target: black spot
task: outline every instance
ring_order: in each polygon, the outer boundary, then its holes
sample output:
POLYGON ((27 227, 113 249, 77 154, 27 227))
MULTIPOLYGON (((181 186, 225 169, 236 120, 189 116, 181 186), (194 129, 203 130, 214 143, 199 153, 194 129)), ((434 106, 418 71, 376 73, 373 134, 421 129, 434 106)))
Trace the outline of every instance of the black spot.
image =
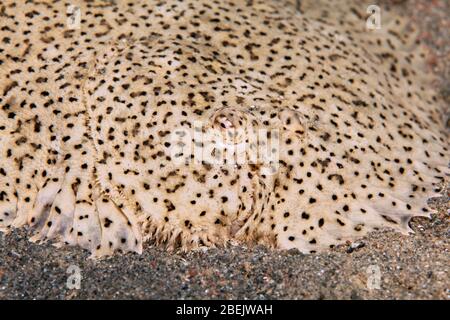
POLYGON ((319 218, 318 225, 320 227, 322 227, 324 224, 324 220, 322 217, 320 220, 319 218))

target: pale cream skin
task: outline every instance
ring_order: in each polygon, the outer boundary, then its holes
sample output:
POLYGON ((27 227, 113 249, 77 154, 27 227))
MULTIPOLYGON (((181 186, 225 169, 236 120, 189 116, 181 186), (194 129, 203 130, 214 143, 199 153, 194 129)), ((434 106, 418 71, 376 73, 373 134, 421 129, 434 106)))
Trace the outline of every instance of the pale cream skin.
POLYGON ((376 228, 389 227, 408 234, 410 217, 430 215, 426 200, 434 195, 433 186, 448 173, 448 137, 441 119, 443 105, 431 84, 432 77, 424 72, 422 47, 414 44, 414 34, 402 32, 404 20, 386 12, 381 30, 365 30, 363 18, 366 7, 359 1, 325 7, 318 1, 302 1, 303 14, 296 14, 294 4, 283 6, 274 0, 247 2, 168 1, 160 5, 148 1, 112 4, 79 5, 80 18, 68 21, 64 3, 47 5, 6 1, 2 25, 15 26, 0 30, 0 90, 0 230, 5 231, 26 226, 34 228, 33 241, 82 246, 98 258, 120 250, 141 253, 146 240, 171 249, 189 250, 205 246, 221 246, 232 240, 248 244, 261 243, 280 249, 296 248, 309 254, 360 237, 376 228), (219 147, 214 146, 207 153, 218 159, 224 149, 232 157, 242 156, 243 161, 212 163, 188 151, 198 148, 202 151, 225 136, 219 147), (185 130, 188 150, 174 152, 176 130, 185 130), (267 156, 252 161, 249 151, 269 145, 267 156), (208 136, 194 131, 198 122, 203 133, 215 132, 208 136), (263 137, 251 141, 255 133, 265 132, 263 137), (41 14, 33 19, 33 9, 41 14))

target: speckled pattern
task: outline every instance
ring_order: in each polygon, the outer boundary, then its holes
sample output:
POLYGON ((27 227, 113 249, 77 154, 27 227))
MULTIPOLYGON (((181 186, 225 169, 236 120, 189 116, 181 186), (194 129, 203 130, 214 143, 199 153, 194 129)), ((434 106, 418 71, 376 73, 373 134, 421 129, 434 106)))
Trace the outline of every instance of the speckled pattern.
MULTIPOLYGON (((89 253, 75 248, 56 250, 49 245, 37 245, 27 242, 25 231, 16 231, 9 235, 0 234, 0 299, 99 299, 103 298, 170 299, 178 298, 195 299, 228 298, 254 299, 450 299, 449 253, 450 235, 448 209, 448 190, 445 196, 434 202, 441 209, 431 220, 416 217, 411 224, 416 234, 407 236, 391 231, 381 230, 371 234, 357 243, 344 245, 325 253, 305 255, 296 250, 286 251, 276 251, 261 247, 249 248, 231 245, 225 249, 213 249, 182 254, 173 254, 148 244, 142 255, 128 254, 97 262, 87 259, 89 253), (80 267, 82 278, 80 291, 66 288, 67 270, 71 264, 80 267), (368 266, 379 266, 381 273, 381 288, 372 290, 367 289, 368 266)), ((448 33, 450 11, 448 1, 410 0, 400 4, 423 29, 423 35, 436 57, 436 61, 430 61, 430 67, 443 77, 441 85, 444 96, 448 90, 449 76, 448 68, 450 40, 448 33)))
POLYGON ((22 233, 15 233, 7 237, 1 236, 0 297, 11 299, 124 299, 215 299, 219 298, 234 299, 444 299, 450 298, 449 268, 449 241, 448 218, 443 212, 430 220, 419 218, 412 225, 417 234, 407 237, 391 231, 378 231, 360 241, 361 248, 352 250, 351 245, 341 246, 329 253, 305 255, 296 250, 275 252, 263 247, 248 248, 232 246, 226 249, 212 249, 206 252, 193 252, 188 254, 174 255, 155 247, 146 248, 141 256, 129 254, 98 262, 87 260, 88 253, 73 249, 55 250, 49 247, 29 244, 22 233), (66 287, 67 270, 70 265, 78 265, 82 271, 81 290, 71 290, 66 287), (367 290, 367 267, 378 264, 381 272, 381 290, 367 290))

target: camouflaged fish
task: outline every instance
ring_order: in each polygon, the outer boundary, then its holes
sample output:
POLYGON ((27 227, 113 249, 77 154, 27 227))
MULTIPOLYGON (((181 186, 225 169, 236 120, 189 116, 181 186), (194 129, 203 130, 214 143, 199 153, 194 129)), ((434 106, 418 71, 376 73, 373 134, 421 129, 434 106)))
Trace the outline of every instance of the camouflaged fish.
POLYGON ((0 228, 4 231, 27 226, 34 241, 81 246, 97 257, 120 251, 141 252, 145 241, 183 250, 224 245, 232 239, 248 244, 261 243, 280 249, 298 248, 302 252, 316 252, 362 236, 375 229, 389 227, 407 234, 410 230, 408 223, 412 217, 431 214, 425 200, 434 195, 433 186, 448 175, 448 133, 443 122, 444 105, 432 87, 433 77, 425 72, 425 54, 413 31, 407 30, 405 20, 382 10, 381 29, 367 29, 367 5, 364 1, 301 1, 301 12, 296 12, 295 1, 182 0, 140 1, 20 1, 4 0, 0 2, 0 228), (268 149, 267 162, 249 156, 248 150, 268 149), (248 147, 242 152, 232 148, 236 145, 248 147), (226 154, 226 161, 210 161, 226 154), (230 161, 243 152, 242 161, 230 161))

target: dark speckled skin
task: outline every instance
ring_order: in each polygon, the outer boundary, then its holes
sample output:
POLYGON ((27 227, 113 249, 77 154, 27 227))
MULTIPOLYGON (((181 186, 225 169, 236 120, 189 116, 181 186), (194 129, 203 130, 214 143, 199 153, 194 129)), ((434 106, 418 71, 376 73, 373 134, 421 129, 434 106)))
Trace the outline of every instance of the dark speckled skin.
MULTIPOLYGON (((38 245, 27 242, 25 231, 15 232, 9 235, 0 234, 0 299, 67 299, 134 298, 167 299, 181 298, 196 299, 224 298, 279 299, 449 299, 450 283, 448 249, 450 244, 449 221, 449 199, 448 194, 433 202, 440 210, 431 220, 416 217, 411 224, 416 234, 407 237, 392 231, 380 230, 363 239, 364 247, 354 250, 347 250, 351 245, 344 245, 325 253, 304 255, 295 250, 282 252, 270 250, 262 247, 248 248, 234 246, 224 249, 213 249, 206 252, 194 252, 187 254, 170 254, 159 248, 150 247, 145 249, 143 255, 129 254, 97 262, 87 259, 88 253, 80 249, 68 248, 56 250, 49 245, 38 245), (70 290, 66 288, 67 270, 71 264, 81 267, 83 279, 80 290, 70 290), (380 267, 382 278, 381 290, 367 290, 367 266, 376 264, 380 267)), ((444 67, 449 62, 450 37, 444 35, 450 29, 441 27, 450 24, 448 1, 410 0, 405 9, 413 19, 418 21, 424 31, 428 32, 430 47, 438 57, 436 70, 442 77, 443 83, 450 81, 444 67)), ((448 85, 442 85, 442 89, 448 89, 448 85)))

